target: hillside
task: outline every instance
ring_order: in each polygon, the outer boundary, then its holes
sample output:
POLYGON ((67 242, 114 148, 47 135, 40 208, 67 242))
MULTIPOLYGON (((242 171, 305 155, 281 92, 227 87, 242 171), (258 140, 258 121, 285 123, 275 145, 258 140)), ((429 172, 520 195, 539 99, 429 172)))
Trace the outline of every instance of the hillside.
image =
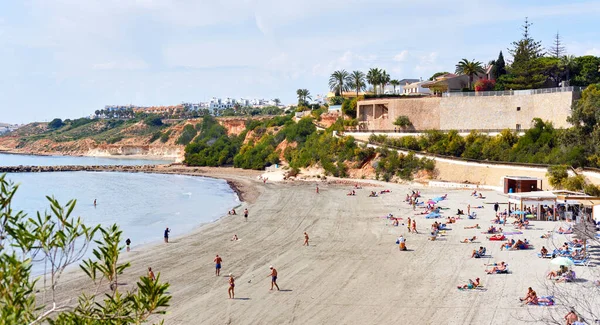
MULTIPOLYGON (((183 160, 185 145, 177 143, 186 125, 194 126, 202 121, 202 118, 186 120, 165 120, 163 125, 153 125, 137 119, 127 120, 81 119, 70 121, 65 121, 65 125, 58 128, 53 129, 46 123, 30 123, 10 133, 0 136, 0 151, 28 154, 88 156, 130 156, 172 159, 176 161, 183 160)), ((225 118, 218 121, 232 134, 238 134, 244 130, 246 118, 225 118)))

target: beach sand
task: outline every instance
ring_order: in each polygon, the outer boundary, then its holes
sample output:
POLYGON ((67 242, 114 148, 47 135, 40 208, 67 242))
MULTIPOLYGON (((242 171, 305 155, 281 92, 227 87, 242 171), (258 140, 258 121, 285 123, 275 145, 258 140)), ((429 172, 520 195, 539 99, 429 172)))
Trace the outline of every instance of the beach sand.
MULTIPOLYGON (((435 220, 416 216, 419 234, 409 234, 403 224, 409 216, 414 219, 412 208, 403 201, 411 186, 376 182, 378 187, 366 186, 356 191, 357 196, 345 196, 352 186, 319 183, 320 193, 316 194, 315 183, 300 182, 276 183, 258 181, 255 174, 212 174, 234 181, 248 200, 238 210, 238 216, 226 216, 214 223, 205 225, 184 236, 172 238, 169 244, 160 243, 136 247, 121 256, 132 265, 119 280, 129 289, 150 265, 161 280, 170 282, 171 306, 164 318, 166 324, 514 324, 540 318, 546 307, 520 305, 518 298, 524 296, 529 285, 538 291, 538 295, 546 295, 541 286, 545 273, 552 268, 549 261, 535 257, 541 246, 549 243, 539 235, 561 224, 550 222, 533 222, 533 229, 512 238, 528 238, 535 246, 535 250, 515 251, 500 251, 500 243, 487 241, 482 233, 492 223, 493 205, 483 203, 506 202, 506 197, 493 191, 483 191, 487 199, 475 199, 468 191, 421 187, 423 200, 448 193, 448 199, 439 204, 446 208, 443 216, 453 216, 457 208, 466 210, 466 206, 485 205, 484 209, 477 209, 478 220, 463 219, 452 225, 446 236, 436 241, 427 240, 430 227, 435 220), (507 261, 512 274, 486 276, 484 263, 507 261), (486 291, 459 291, 456 286, 480 277, 486 291), (282 291, 270 291, 269 264, 279 271, 278 284, 282 291), (227 294, 229 272, 236 277, 236 300, 229 300, 227 294), (484 245, 492 258, 470 259, 471 250, 484 245), (215 276, 213 260, 217 253, 224 259, 220 277, 215 276), (399 234, 406 236, 408 251, 400 252, 394 242, 399 234), (400 227, 394 227, 385 217, 389 212, 402 219, 400 227), (367 197, 371 189, 379 191, 385 188, 393 191, 374 198, 367 197), (473 236, 480 238, 473 244, 463 244, 458 241, 473 236), (302 247, 304 230, 310 235, 310 246, 302 247), (248 222, 243 221, 243 207, 249 208, 248 222), (478 223, 482 229, 462 229, 478 223), (241 240, 229 241, 235 233, 241 240)), ((80 271, 65 276, 59 288, 62 297, 75 297, 81 290, 85 279, 80 271)), ((156 229, 157 240, 162 241, 162 229, 156 229)), ((578 275, 585 274, 578 268, 578 275)))

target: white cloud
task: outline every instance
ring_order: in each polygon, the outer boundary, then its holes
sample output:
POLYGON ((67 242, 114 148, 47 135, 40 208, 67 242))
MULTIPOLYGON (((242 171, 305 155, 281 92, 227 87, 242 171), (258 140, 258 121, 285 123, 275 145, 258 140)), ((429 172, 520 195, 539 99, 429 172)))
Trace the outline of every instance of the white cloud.
POLYGON ((393 60, 397 62, 405 62, 407 59, 409 55, 409 53, 407 50, 403 50, 398 54, 393 57, 393 60))
POLYGON ((600 56, 600 48, 592 48, 584 52, 584 55, 587 55, 600 56))

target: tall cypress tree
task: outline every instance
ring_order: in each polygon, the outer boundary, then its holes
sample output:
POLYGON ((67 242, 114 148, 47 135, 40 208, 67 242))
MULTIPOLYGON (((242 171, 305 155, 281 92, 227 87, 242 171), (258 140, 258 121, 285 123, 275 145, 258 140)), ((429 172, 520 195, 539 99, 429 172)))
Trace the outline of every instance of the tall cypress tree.
POLYGON ((492 73, 494 78, 496 80, 507 73, 506 68, 505 62, 502 51, 500 51, 498 58, 494 61, 494 65, 492 73))

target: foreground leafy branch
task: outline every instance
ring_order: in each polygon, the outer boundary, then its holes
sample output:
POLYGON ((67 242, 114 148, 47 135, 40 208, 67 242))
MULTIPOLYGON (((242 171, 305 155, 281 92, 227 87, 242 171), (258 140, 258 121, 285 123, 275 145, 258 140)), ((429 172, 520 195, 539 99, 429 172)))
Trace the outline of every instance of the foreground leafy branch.
POLYGON ((37 213, 35 217, 29 218, 21 211, 16 212, 12 210, 11 203, 18 187, 6 179, 6 175, 1 175, 0 180, 0 319, 3 324, 39 324, 43 323, 56 324, 141 324, 147 322, 151 316, 164 314, 171 298, 167 293, 169 284, 160 282, 160 274, 154 281, 143 275, 132 290, 121 292, 119 288, 118 276, 123 275, 131 263, 119 263, 119 254, 122 249, 120 245, 122 232, 116 224, 104 228, 99 226, 90 227, 84 224, 81 218, 71 216, 77 202, 73 199, 63 206, 55 198, 47 197, 50 205, 50 212, 37 213), (59 281, 66 268, 80 262, 92 243, 96 244, 93 253, 94 258, 86 259, 80 267, 95 286, 94 292, 90 293, 85 292, 76 297, 71 297, 63 301, 59 301, 60 293, 58 287, 59 281), (41 276, 33 273, 33 265, 44 265, 44 272, 41 276), (109 283, 109 291, 102 290, 101 285, 109 283), (100 239, 94 239, 98 231, 102 234, 100 239))

